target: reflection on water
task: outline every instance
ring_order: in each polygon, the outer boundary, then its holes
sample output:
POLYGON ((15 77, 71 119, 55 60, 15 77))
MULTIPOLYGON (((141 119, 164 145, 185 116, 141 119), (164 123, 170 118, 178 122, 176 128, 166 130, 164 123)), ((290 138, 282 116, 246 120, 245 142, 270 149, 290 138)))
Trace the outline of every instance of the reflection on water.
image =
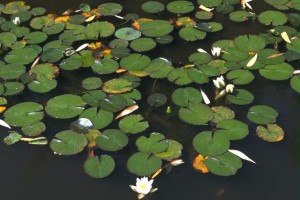
MULTIPOLYGON (((185 199, 192 200, 204 199, 209 200, 237 200, 270 199, 274 200, 285 199, 297 199, 299 184, 297 175, 299 166, 300 126, 300 96, 291 90, 288 81, 278 82, 273 82, 257 76, 254 84, 250 84, 244 88, 254 93, 255 99, 254 104, 267 104, 279 110, 278 124, 282 126, 286 133, 284 141, 276 144, 264 142, 255 135, 255 126, 247 121, 246 114, 249 107, 230 106, 236 113, 239 119, 249 124, 250 130, 249 136, 241 141, 233 142, 231 148, 240 150, 256 161, 257 165, 244 161, 243 168, 238 171, 237 175, 230 177, 220 177, 210 174, 201 174, 192 168, 192 161, 195 155, 191 142, 194 135, 203 130, 203 127, 187 125, 171 114, 165 114, 165 107, 155 109, 150 112, 145 102, 140 102, 143 114, 150 124, 151 130, 164 133, 167 138, 175 139, 184 145, 183 158, 186 164, 177 167, 169 174, 162 174, 154 181, 154 186, 160 189, 148 198, 158 200, 170 199, 175 200, 185 199)), ((125 168, 127 159, 135 150, 132 145, 125 148, 122 152, 112 153, 116 161, 116 170, 108 178, 99 180, 88 177, 83 171, 82 165, 87 156, 83 153, 75 156, 65 157, 55 156, 48 147, 39 147, 20 144, 9 147, 0 142, 0 199, 6 200, 41 199, 46 200, 59 199, 71 199, 75 200, 88 199, 104 199, 109 200, 126 199, 136 199, 136 194, 130 190, 128 184, 134 184, 136 177, 128 172, 125 168)), ((255 33, 259 30, 265 31, 263 26, 250 22, 243 25, 234 23, 226 24, 222 22, 224 27, 224 31, 211 35, 208 40, 188 44, 181 40, 165 48, 158 48, 156 54, 178 62, 186 62, 186 57, 200 47, 208 50, 213 41, 226 38, 233 38, 238 34, 255 33)), ((81 83, 82 78, 81 73, 63 73, 58 81, 65 81, 62 87, 55 92, 44 96, 31 93, 24 95, 23 100, 44 102, 52 96, 74 89, 74 85, 81 83)), ((61 1, 54 0, 50 1, 28 0, 27 3, 34 6, 44 6, 51 12, 60 13, 69 8, 76 9, 83 0, 61 1)), ((176 87, 167 81, 157 81, 153 91, 152 89, 153 81, 146 79, 141 87, 144 99, 153 92, 162 92, 170 98, 170 92, 176 87)), ((47 118, 47 134, 51 136, 61 130, 67 129, 69 121, 64 121, 47 118)), ((136 12, 145 0, 119 0, 125 7, 125 12, 136 12)), ((106 1, 96 0, 83 1, 94 7, 106 1)), ((252 5, 258 13, 266 8, 256 4, 252 5)), ((1 129, 2 134, 1 139, 7 134, 6 130, 1 129)), ((88 76, 90 72, 85 69, 84 74, 88 76)), ((21 97, 17 97, 15 101, 19 101, 21 97)), ((1 0, 1 3, 6 3, 6 0, 1 0)), ((145 17, 151 17, 147 13, 145 17)), ((224 16, 221 20, 225 21, 224 16)))

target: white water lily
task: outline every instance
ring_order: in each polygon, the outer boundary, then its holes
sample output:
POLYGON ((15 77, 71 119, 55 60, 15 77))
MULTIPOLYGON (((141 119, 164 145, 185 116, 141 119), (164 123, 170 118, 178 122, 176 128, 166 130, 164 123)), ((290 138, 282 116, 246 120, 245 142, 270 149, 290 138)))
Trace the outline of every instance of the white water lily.
POLYGON ((227 93, 232 93, 234 88, 234 85, 233 84, 229 84, 225 86, 227 87, 225 88, 227 93))
POLYGON ((218 79, 213 79, 213 83, 215 86, 216 87, 219 89, 224 87, 225 85, 225 81, 222 75, 219 77, 216 78, 218 79))
POLYGON ((20 18, 21 17, 15 17, 12 21, 15 25, 19 25, 21 23, 20 18))
POLYGON ((252 10, 253 10, 251 5, 248 3, 252 1, 253 0, 241 0, 241 4, 244 10, 246 7, 247 7, 252 10))
POLYGON ((148 177, 143 177, 139 179, 138 177, 136 180, 136 185, 129 185, 132 190, 138 193, 138 198, 140 199, 142 198, 149 193, 155 192, 158 189, 156 188, 152 188, 152 185, 154 180, 152 179, 148 180, 148 177))
POLYGON ((219 47, 213 47, 211 50, 212 55, 216 57, 219 57, 221 53, 221 48, 219 47))

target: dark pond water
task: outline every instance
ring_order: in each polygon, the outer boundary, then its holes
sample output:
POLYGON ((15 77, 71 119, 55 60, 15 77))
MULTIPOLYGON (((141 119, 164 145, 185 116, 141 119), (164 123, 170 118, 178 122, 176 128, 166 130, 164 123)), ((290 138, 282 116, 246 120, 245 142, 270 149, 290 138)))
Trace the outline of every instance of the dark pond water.
MULTIPOLYGON (((282 142, 276 144, 264 142, 255 135, 255 126, 247 120, 246 115, 249 106, 239 107, 230 105, 229 107, 235 111, 238 119, 250 125, 250 133, 245 140, 231 143, 231 148, 240 150, 256 161, 257 166, 246 161, 235 176, 227 177, 220 177, 210 174, 202 174, 194 170, 191 164, 195 153, 191 145, 193 136, 203 129, 199 127, 186 125, 175 117, 169 117, 163 113, 163 109, 158 109, 149 114, 146 110, 143 114, 151 125, 153 131, 159 131, 165 133, 166 137, 174 139, 180 142, 184 145, 183 157, 185 164, 176 168, 169 174, 162 174, 154 181, 154 186, 160 189, 147 199, 164 200, 168 199, 177 200, 185 199, 190 200, 241 200, 266 199, 279 200, 283 199, 292 200, 299 199, 300 194, 299 177, 300 121, 300 95, 295 93, 289 86, 288 81, 278 82, 269 81, 256 75, 255 84, 251 84, 245 87, 255 95, 255 104, 264 104, 276 108, 280 114, 277 122, 282 126, 286 133, 285 138, 282 142)), ((136 176, 129 173, 124 167, 128 158, 132 154, 131 149, 116 153, 112 155, 116 161, 116 170, 108 177, 104 179, 92 179, 83 172, 82 164, 86 158, 86 153, 67 157, 54 155, 48 146, 32 146, 20 143, 10 147, 0 142, 0 200, 46 200, 61 199, 72 200, 95 199, 115 200, 120 199, 136 199, 136 194, 129 189, 128 184, 135 184, 136 176)), ((224 29, 221 33, 216 33, 203 42, 187 43, 178 40, 174 45, 159 50, 159 54, 176 62, 185 62, 188 55, 200 47, 208 49, 213 41, 226 38, 233 39, 237 34, 256 33, 265 31, 264 27, 251 22, 246 24, 223 23, 224 29)), ((45 7, 50 12, 60 13, 69 8, 77 9, 82 0, 54 0, 50 1, 28 0, 28 4, 34 7, 39 6, 45 7)), ((81 73, 68 73, 62 74, 63 87, 59 88, 56 92, 49 94, 51 96, 72 89, 81 83, 82 78, 81 73)), ((69 121, 60 121, 47 118, 47 134, 51 135, 68 128, 69 121)), ((125 6, 124 12, 138 12, 144 0, 125 0, 120 2, 125 6)), ((168 91, 173 87, 166 81, 157 81, 154 92, 161 92, 169 95, 168 91)), ((50 97, 46 95, 36 95, 29 93, 23 95, 21 100, 17 97, 16 101, 22 100, 41 101, 50 97)), ((151 80, 146 80, 142 88, 144 92, 143 96, 147 97, 153 90, 151 80)), ((254 1, 253 6, 257 13, 270 8, 260 1, 254 1)), ((94 7, 106 1, 89 0, 84 2, 94 7)), ((1 141, 7 134, 7 130, 1 129, 1 141)), ((83 72, 87 75, 92 72, 87 70, 83 72)), ((146 107, 146 104, 142 102, 141 108, 146 107)), ((147 18, 151 15, 142 14, 147 18)), ((1 3, 6 3, 6 0, 1 0, 1 3)))

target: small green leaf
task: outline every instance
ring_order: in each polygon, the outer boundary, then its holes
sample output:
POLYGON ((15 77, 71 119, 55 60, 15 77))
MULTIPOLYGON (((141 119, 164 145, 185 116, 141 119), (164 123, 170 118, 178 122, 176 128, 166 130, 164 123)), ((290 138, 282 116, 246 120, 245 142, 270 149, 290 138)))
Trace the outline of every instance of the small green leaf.
POLYGON ((169 139, 165 140, 167 141, 169 145, 167 149, 168 150, 166 150, 162 152, 153 154, 155 155, 155 156, 168 161, 178 158, 182 155, 182 151, 183 147, 180 143, 174 140, 170 140, 169 139))
POLYGON ((291 78, 293 75, 294 68, 289 64, 284 62, 283 63, 274 65, 267 65, 266 67, 259 70, 259 73, 264 77, 271 80, 285 80, 291 78))
POLYGON ((98 147, 103 150, 108 151, 116 151, 120 150, 125 147, 128 143, 128 136, 123 132, 117 129, 106 129, 101 135, 96 138, 96 142, 98 147))
POLYGON ((11 145, 21 140, 22 139, 22 135, 20 135, 20 134, 16 132, 13 132, 11 133, 3 139, 3 142, 8 145, 11 145))
POLYGON ((136 141, 136 146, 138 147, 139 151, 143 152, 157 154, 155 153, 160 153, 164 151, 166 151, 169 146, 168 142, 165 140, 165 136, 159 133, 154 132, 150 134, 149 138, 147 138, 144 136, 139 137, 136 141))
POLYGON ((257 124, 267 124, 276 122, 276 118, 278 117, 278 112, 271 107, 263 105, 255 105, 257 106, 252 106, 249 110, 247 116, 249 120, 257 124))
POLYGON ((259 22, 263 24, 268 25, 277 26, 285 24, 287 21, 287 16, 283 13, 279 11, 275 11, 269 10, 270 11, 265 11, 259 14, 258 19, 259 22))
POLYGON ((267 128, 266 128, 263 126, 258 126, 256 130, 257 135, 262 139, 268 142, 277 142, 281 141, 284 137, 284 132, 282 128, 276 124, 267 124, 267 128))
POLYGON ((154 93, 150 95, 147 99, 147 103, 152 107, 159 107, 163 105, 167 102, 167 96, 165 94, 159 93, 154 93))
POLYGON ((238 105, 245 105, 249 104, 253 102, 254 98, 253 94, 246 90, 242 89, 234 89, 233 93, 227 95, 226 98, 229 102, 238 105))
POLYGON ((131 115, 127 116, 120 121, 119 124, 119 128, 126 133, 134 134, 142 132, 146 130, 149 126, 148 122, 143 120, 145 119, 139 114, 135 115, 131 115))
POLYGON ((210 108, 204 104, 200 103, 191 103, 187 106, 189 107, 182 107, 179 111, 179 118, 188 123, 194 125, 202 125, 208 123, 213 117, 213 113, 210 108))
POLYGON ((108 155, 102 155, 100 156, 96 156, 90 157, 85 161, 84 166, 84 171, 90 176, 94 178, 103 178, 109 176, 113 171, 115 167, 115 163, 112 157, 108 155))
POLYGON ((290 80, 290 84, 293 90, 294 90, 299 93, 300 93, 300 75, 297 75, 293 76, 290 80))
POLYGON ((188 87, 184 88, 179 88, 175 90, 174 91, 172 94, 172 101, 177 105, 183 107, 188 107, 190 103, 200 103, 202 100, 202 96, 199 90, 196 89, 191 87, 188 87))
POLYGON ((240 121, 233 119, 225 119, 227 120, 223 120, 218 123, 217 124, 217 131, 214 133, 218 133, 226 135, 230 140, 240 140, 247 136, 249 133, 248 125, 240 121))

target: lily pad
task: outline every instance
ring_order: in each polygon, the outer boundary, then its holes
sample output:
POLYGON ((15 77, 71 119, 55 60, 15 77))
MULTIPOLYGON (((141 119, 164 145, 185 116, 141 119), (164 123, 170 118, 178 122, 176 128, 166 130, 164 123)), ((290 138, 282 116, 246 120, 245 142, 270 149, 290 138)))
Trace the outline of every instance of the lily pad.
POLYGON ((196 29, 192 27, 186 27, 182 28, 179 32, 179 36, 183 39, 187 41, 195 41, 204 39, 206 36, 206 32, 199 30, 196 29))
POLYGON ((92 66, 92 70, 97 73, 100 74, 110 74, 116 71, 119 67, 119 63, 116 61, 112 59, 104 59, 97 61, 96 59, 95 63, 92 66))
POLYGON ((177 85, 186 85, 191 83, 192 81, 189 76, 188 73, 188 68, 180 67, 181 68, 176 68, 171 71, 168 75, 168 77, 167 77, 169 81, 175 83, 177 85))
POLYGON ((126 133, 135 134, 145 131, 149 126, 148 122, 144 120, 144 118, 139 114, 135 115, 131 115, 127 116, 121 120, 120 120, 119 124, 119 128, 126 133))
POLYGON ((102 22, 94 22, 85 27, 84 32, 87 37, 91 39, 96 39, 99 37, 103 38, 111 36, 115 31, 115 27, 114 25, 110 23, 105 21, 100 21, 102 22))
POLYGON ((220 5, 221 5, 222 1, 223 0, 197 0, 197 3, 200 5, 202 5, 206 7, 216 7, 220 5))
POLYGON ((84 166, 84 171, 90 176, 94 178, 104 178, 110 175, 113 171, 115 167, 115 162, 111 156, 107 155, 102 155, 100 156, 96 156, 90 157, 85 161, 84 166))
POLYGON ((141 70, 145 68, 151 63, 151 59, 148 56, 136 53, 133 53, 128 56, 121 59, 120 64, 121 67, 127 70, 138 71, 136 70, 141 70))
POLYGON ((213 114, 213 119, 211 121, 217 124, 218 123, 224 120, 231 119, 232 119, 236 116, 235 115, 234 111, 228 108, 229 107, 219 106, 215 106, 211 108, 214 113, 213 114))
POLYGON ((79 134, 71 130, 64 130, 66 131, 62 131, 56 134, 54 140, 53 138, 50 144, 50 147, 55 154, 62 155, 74 155, 81 152, 86 147, 88 142, 86 136, 82 134, 79 134))
POLYGON ((226 135, 230 140, 240 140, 247 136, 249 133, 248 125, 240 121, 233 119, 225 119, 227 120, 223 120, 218 123, 217 124, 216 129, 217 127, 217 131, 214 133, 218 133, 226 135))
POLYGON ((172 101, 177 105, 183 107, 188 107, 190 103, 200 103, 202 100, 202 96, 199 90, 196 89, 191 87, 188 87, 184 88, 179 88, 175 90, 174 91, 172 94, 172 101))
POLYGON ((44 27, 50 26, 54 24, 54 20, 51 18, 47 16, 39 16, 41 17, 36 17, 31 20, 30 22, 30 26, 35 29, 42 29, 44 27))
POLYGON ((155 133, 151 133, 149 137, 147 138, 144 136, 139 137, 136 141, 136 146, 138 147, 139 151, 143 152, 157 154, 155 153, 160 153, 164 151, 166 151, 169 146, 169 143, 165 140, 165 136, 160 133, 159 133, 153 132, 155 133))
POLYGON ((250 18, 254 16, 249 12, 245 11, 234 11, 235 12, 231 12, 229 15, 229 19, 235 22, 242 22, 246 21, 250 18))
POLYGON ((163 105, 166 104, 167 100, 167 96, 165 94, 161 93, 154 93, 150 95, 147 99, 147 103, 152 107, 158 107, 163 105))
POLYGON ((154 173, 160 168, 161 168, 162 162, 163 161, 159 158, 149 153, 141 152, 139 152, 134 154, 128 159, 127 164, 128 171, 139 176, 146 176, 150 175, 154 173))
POLYGON ((89 105, 95 107, 100 106, 100 102, 106 97, 106 94, 103 92, 99 90, 94 90, 96 91, 89 91, 82 95, 82 99, 89 105))
POLYGON ((108 81, 103 84, 103 91, 107 93, 118 94, 127 92, 132 90, 132 82, 122 78, 116 78, 108 81))
POLYGON ((278 55, 279 52, 277 50, 273 49, 270 49, 267 48, 263 49, 258 52, 258 56, 257 61, 263 64, 268 65, 280 64, 280 63, 284 62, 285 58, 285 56, 280 54, 278 55))
POLYGON ((154 20, 150 21, 144 22, 140 24, 140 30, 144 36, 149 37, 159 37, 164 36, 172 32, 174 28, 168 21, 160 20, 154 20))
POLYGON ((4 58, 6 62, 14 64, 25 64, 23 65, 29 64, 34 61, 34 60, 38 55, 38 54, 34 49, 27 47, 20 49, 15 49, 9 52, 4 58))
POLYGON ((104 128, 110 124, 113 120, 113 113, 102 109, 98 109, 97 107, 91 107, 93 108, 89 108, 83 111, 80 115, 81 118, 86 118, 90 120, 93 124, 95 129, 100 129, 104 128))
POLYGON ((44 42, 48 37, 46 33, 38 31, 34 31, 36 32, 30 32, 29 34, 25 35, 24 40, 26 40, 26 43, 31 44, 38 44, 44 42))
POLYGON ((236 47, 244 51, 257 51, 262 49, 265 48, 266 44, 265 40, 262 37, 254 35, 243 35, 236 37, 233 42, 236 47))
POLYGON ((138 30, 133 29, 133 28, 128 27, 124 27, 124 28, 119 29, 115 32, 115 36, 118 38, 129 41, 134 40, 140 37, 141 37, 141 32, 138 30))
POLYGON ((229 152, 226 152, 225 154, 215 157, 208 157, 207 159, 203 160, 203 162, 210 172, 216 175, 223 176, 230 176, 236 174, 237 170, 241 168, 242 167, 242 163, 241 159, 237 156, 229 152))
POLYGON ((226 135, 222 133, 218 133, 218 132, 213 133, 210 131, 204 131, 199 133, 194 137, 193 142, 194 149, 199 153, 206 156, 217 156, 221 155, 226 152, 229 148, 230 144, 230 141, 226 135))
POLYGON ((102 85, 102 80, 98 77, 89 77, 85 79, 82 82, 82 87, 87 90, 94 90, 100 88, 102 85))
POLYGON ((295 75, 297 76, 293 76, 290 80, 290 84, 293 90, 294 90, 299 93, 300 93, 300 75, 295 75))
POLYGON ((4 84, 5 93, 4 91, 3 95, 5 96, 9 96, 16 95, 20 93, 24 90, 25 87, 24 84, 23 84, 19 82, 8 82, 4 84))
POLYGON ((276 124, 267 124, 267 128, 266 128, 263 126, 258 126, 256 130, 257 135, 262 139, 269 142, 276 142, 281 141, 284 137, 284 132, 282 128, 276 124))
POLYGON ((4 114, 5 122, 12 126, 21 127, 32 125, 38 122, 43 119, 44 116, 43 107, 42 105, 34 102, 24 102, 15 105, 6 110, 4 114))
POLYGON ((203 125, 207 123, 213 118, 213 113, 209 107, 201 103, 190 103, 188 107, 184 107, 179 110, 179 118, 188 123, 194 125, 203 125))
POLYGON ((25 135, 30 136, 39 136, 40 134, 46 130, 46 125, 42 122, 37 122, 37 123, 27 126, 22 127, 22 131, 25 135))
POLYGON ((253 94, 246 90, 242 89, 234 89, 233 93, 229 94, 227 94, 226 99, 231 103, 238 105, 245 105, 249 104, 253 102, 254 98, 253 94))
POLYGON ((24 72, 25 74, 26 69, 24 65, 16 64, 7 64, 9 65, 4 65, 0 66, 0 78, 5 79, 16 79, 20 77, 24 72))
POLYGON ((81 113, 85 108, 86 103, 82 100, 80 96, 69 94, 63 94, 65 95, 60 95, 48 100, 47 104, 45 108, 46 113, 52 117, 60 119, 67 119, 75 117, 81 114, 81 113))
POLYGON ((247 114, 247 118, 252 122, 258 124, 266 124, 275 123, 278 116, 279 115, 277 111, 271 107, 264 105, 255 105, 257 106, 252 106, 249 110, 247 114))
POLYGON ((106 129, 101 135, 96 138, 96 142, 98 147, 103 150, 108 151, 116 151, 120 150, 125 147, 128 143, 128 136, 123 132, 118 129, 106 129))
POLYGON ((168 149, 162 152, 153 154, 155 155, 155 156, 168 161, 178 158, 182 155, 182 151, 183 147, 180 143, 174 140, 170 140, 168 139, 165 141, 169 144, 168 149))
POLYGON ((168 11, 174 13, 179 14, 183 14, 191 12, 194 10, 194 6, 192 2, 188 1, 184 1, 178 0, 180 1, 173 1, 167 4, 167 7, 166 7, 168 11))
POLYGON ((156 1, 148 1, 144 3, 143 2, 141 9, 142 7, 142 10, 148 13, 157 13, 162 12, 165 8, 164 4, 160 2, 156 1))
POLYGON ((158 79, 162 78, 166 78, 168 75, 174 68, 172 65, 172 63, 168 60, 164 58, 160 57, 160 58, 153 59, 149 65, 144 69, 149 75, 150 77, 158 79))
POLYGON ((2 46, 9 47, 13 45, 17 40, 17 38, 15 34, 8 32, 4 32, 0 33, 0 45, 2 46))
POLYGON ((3 141, 6 145, 10 145, 14 144, 22 139, 22 135, 20 135, 20 134, 16 132, 13 132, 11 133, 3 139, 3 141))
POLYGON ((259 22, 263 24, 268 25, 277 26, 285 24, 287 21, 287 16, 283 13, 279 11, 278 11, 268 10, 270 11, 265 11, 259 14, 258 19, 259 22))
POLYGON ((139 52, 145 52, 151 50, 156 47, 156 42, 151 38, 140 38, 133 40, 130 44, 130 46, 134 51, 139 52))
POLYGON ((260 75, 261 75, 266 78, 272 80, 286 80, 292 77, 293 75, 294 68, 289 64, 284 62, 285 63, 282 63, 274 65, 267 65, 266 67, 259 70, 260 75))
POLYGON ((206 53, 199 52, 191 54, 188 58, 189 61, 194 63, 195 65, 199 65, 206 64, 210 62, 212 58, 210 54, 206 53))
POLYGON ((118 14, 122 11, 123 7, 121 4, 115 3, 104 3, 100 5, 99 5, 97 9, 97 13, 98 11, 101 15, 106 16, 112 16, 118 14))
POLYGON ((127 102, 125 98, 120 95, 108 95, 100 101, 100 107, 104 109, 105 110, 112 112, 117 112, 123 109, 127 106, 127 102))
POLYGON ((14 14, 18 12, 25 11, 29 10, 30 8, 30 6, 27 6, 25 2, 23 1, 12 1, 14 2, 7 3, 3 9, 2 12, 6 14, 14 14))
POLYGON ((59 65, 63 70, 65 70, 69 71, 79 69, 82 65, 83 64, 82 61, 81 56, 77 54, 75 54, 70 57, 63 60, 62 61, 59 65))
POLYGON ((225 48, 224 51, 223 55, 222 53, 222 58, 226 60, 227 61, 238 62, 246 60, 248 57, 248 53, 245 51, 235 48, 225 48))
POLYGON ((57 86, 57 81, 54 79, 48 79, 44 77, 40 78, 37 79, 39 80, 34 80, 28 83, 28 89, 29 89, 34 92, 41 93, 46 93, 56 88, 57 86))
POLYGON ((50 48, 46 50, 44 50, 44 51, 41 55, 41 60, 45 62, 54 63, 58 61, 62 58, 63 58, 64 54, 63 56, 63 51, 61 49, 55 48, 50 48))
POLYGON ((236 85, 243 85, 251 83, 254 79, 255 77, 252 72, 248 71, 250 70, 236 69, 238 70, 233 70, 226 74, 226 78, 229 80, 230 80, 236 85))

